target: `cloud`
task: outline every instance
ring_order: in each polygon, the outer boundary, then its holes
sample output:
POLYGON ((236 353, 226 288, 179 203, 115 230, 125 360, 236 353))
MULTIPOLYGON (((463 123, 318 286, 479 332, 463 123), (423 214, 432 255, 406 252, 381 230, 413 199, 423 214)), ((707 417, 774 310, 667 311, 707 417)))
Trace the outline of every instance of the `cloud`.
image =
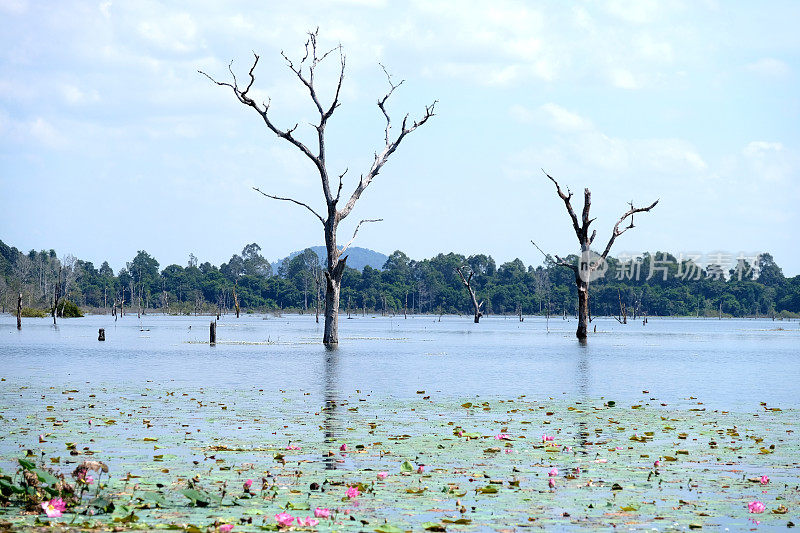
POLYGON ((25 0, 0 0, 0 11, 4 11, 11 14, 18 15, 22 14, 26 12, 28 8, 28 2, 25 0))
POLYGON ((98 91, 94 89, 88 91, 84 91, 72 84, 61 84, 61 94, 66 102, 71 105, 81 105, 96 102, 100 100, 98 91))
POLYGON ((779 59, 771 58, 762 58, 747 65, 746 69, 751 72, 766 77, 782 78, 788 75, 791 71, 789 65, 779 59))
POLYGON ((745 163, 751 174, 750 179, 757 181, 765 180, 774 183, 788 182, 791 176, 796 175, 798 158, 789 152, 781 142, 751 141, 743 148, 742 153, 745 158, 745 163))
POLYGON ((657 0, 610 0, 605 3, 605 10, 619 19, 634 24, 645 24, 653 22, 658 18, 661 11, 661 3, 657 0))
MULTIPOLYGON (((639 139, 614 136, 601 132, 591 120, 550 101, 533 112, 522 106, 513 106, 508 112, 520 122, 539 124, 555 132, 554 141, 551 145, 531 149, 540 154, 542 160, 577 163, 590 170, 602 169, 612 173, 644 172, 667 176, 687 174, 697 175, 708 170, 708 165, 689 141, 673 138, 651 138, 639 139)), ((529 152, 525 157, 531 158, 529 152)))
POLYGON ((631 90, 641 89, 643 85, 642 82, 635 77, 630 71, 624 68, 614 68, 608 72, 608 76, 613 86, 619 88, 631 90))
POLYGON ((197 39, 198 35, 198 28, 192 16, 187 13, 175 13, 157 19, 145 20, 139 23, 137 27, 139 33, 144 39, 157 47, 167 51, 182 53, 193 51, 198 47, 197 39))
POLYGON ((0 113, 0 136, 4 137, 8 140, 24 144, 28 143, 32 143, 49 148, 64 148, 67 144, 67 138, 60 132, 48 121, 42 117, 38 117, 28 120, 22 121, 13 119, 5 113, 0 113))
POLYGON ((571 112, 555 103, 547 103, 540 108, 546 115, 551 125, 556 129, 560 131, 577 131, 588 130, 593 128, 592 122, 576 113, 571 112))

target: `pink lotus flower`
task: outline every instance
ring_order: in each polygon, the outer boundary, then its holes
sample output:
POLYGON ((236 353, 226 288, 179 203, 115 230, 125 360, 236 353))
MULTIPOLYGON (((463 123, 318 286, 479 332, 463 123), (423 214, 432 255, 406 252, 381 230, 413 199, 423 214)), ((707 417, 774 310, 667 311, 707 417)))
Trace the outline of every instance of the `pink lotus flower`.
POLYGON ((763 485, 765 485, 769 483, 770 479, 767 475, 762 475, 760 482, 763 485))
POLYGON ((558 476, 558 472, 557 468, 553 467, 548 473, 549 477, 554 477, 558 476))
POLYGON ((60 498, 54 498, 47 502, 42 502, 41 505, 42 508, 48 517, 53 518, 61 517, 66 508, 65 502, 60 498))
POLYGON ((244 483, 244 491, 248 493, 253 483, 253 480, 251 479, 247 479, 244 483))
POLYGON ((290 443, 286 448, 288 450, 300 450, 301 448, 300 446, 294 445, 290 443))
POLYGON ((579 466, 575 468, 575 473, 576 475, 581 473, 581 467, 579 466))
POLYGON ((232 531, 234 526, 233 524, 223 524, 218 527, 218 530, 222 533, 228 533, 232 531))
POLYGON ((388 476, 388 472, 379 472, 377 475, 377 479, 380 480, 385 480, 388 476))
POLYGON ((296 518, 298 525, 302 527, 311 527, 315 526, 319 524, 319 520, 312 518, 307 516, 305 519, 303 519, 299 517, 296 518))
POLYGON ((342 444, 340 447, 340 451, 347 451, 347 446, 346 444, 342 444))
POLYGON ((655 462, 654 460, 654 467, 657 468, 661 465, 660 460, 656 460, 655 462))
POLYGON ((749 513, 754 513, 758 514, 763 513, 765 509, 765 505, 762 502, 758 501, 753 501, 748 504, 748 509, 749 513))
POLYGON ((550 436, 545 434, 546 435, 542 435, 542 442, 553 441, 554 441, 554 436, 550 436))
POLYGON ((551 478, 550 476, 548 484, 551 489, 555 488, 555 480, 552 476, 551 478))
POLYGON ((463 430, 459 430, 461 431, 458 431, 457 435, 458 437, 462 437, 464 435, 464 431, 463 430))
POLYGON ((354 487, 348 487, 346 494, 347 497, 351 499, 354 498, 358 497, 360 495, 360 491, 357 487, 353 486, 354 487))
POLYGON ((283 527, 290 527, 294 521, 294 517, 285 511, 275 515, 276 523, 277 521, 278 526, 283 527))
POLYGON ((509 434, 501 433, 494 437, 495 440, 510 440, 511 438, 511 436, 509 434))
POLYGON ((314 516, 318 518, 330 518, 330 510, 327 508, 316 508, 314 512, 314 516))
POLYGON ((425 469, 425 465, 419 465, 417 471, 418 474, 423 474, 425 469))

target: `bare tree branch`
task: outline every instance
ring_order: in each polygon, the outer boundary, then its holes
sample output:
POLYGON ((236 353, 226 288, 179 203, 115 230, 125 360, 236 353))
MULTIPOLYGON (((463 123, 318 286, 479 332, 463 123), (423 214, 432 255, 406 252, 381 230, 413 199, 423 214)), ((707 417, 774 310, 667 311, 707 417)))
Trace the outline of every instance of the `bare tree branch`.
POLYGON ((206 77, 215 84, 221 86, 229 87, 241 103, 252 108, 261 116, 263 121, 271 131, 279 137, 285 139, 289 142, 294 145, 316 165, 319 170, 324 169, 323 161, 312 153, 304 144, 292 135, 297 126, 285 131, 275 126, 268 115, 269 104, 264 104, 262 109, 248 94, 249 91, 254 81, 254 72, 260 57, 254 53, 254 61, 249 71, 250 81, 245 89, 241 91, 235 78, 233 83, 218 81, 204 71, 198 70, 198 72, 206 77))
POLYGON ((613 228, 612 234, 607 244, 603 253, 601 254, 604 259, 606 258, 616 238, 621 235, 630 228, 634 227, 632 221, 630 225, 620 230, 619 228, 620 224, 635 213, 644 212, 648 212, 658 204, 659 200, 654 201, 650 206, 638 208, 634 207, 632 203, 630 209, 622 215, 613 228))
POLYGON ((386 120, 384 149, 379 153, 375 154, 373 163, 366 175, 362 174, 356 188, 344 208, 336 214, 340 221, 347 217, 364 191, 378 174, 389 157, 397 148, 404 138, 435 115, 435 106, 439 101, 435 101, 430 105, 425 107, 425 113, 419 120, 415 120, 409 127, 407 114, 403 119, 400 132, 395 139, 391 141, 391 118, 385 106, 388 99, 403 82, 396 84, 392 82, 391 76, 381 64, 390 86, 389 90, 378 102, 378 106, 386 120))
POLYGON ((312 208, 308 205, 304 203, 294 199, 285 197, 280 197, 268 194, 262 191, 258 187, 253 187, 253 190, 269 198, 277 200, 288 201, 304 207, 307 209, 317 217, 324 226, 325 220, 312 208))
POLYGON ((360 228, 363 223, 378 222, 383 221, 383 219, 362 219, 356 227, 353 236, 349 242, 340 250, 339 255, 343 254, 352 243, 353 243, 360 228))
POLYGON ((469 268, 465 265, 454 269, 459 275, 464 285, 468 290, 473 304, 475 321, 477 324, 482 314, 481 309, 483 305, 484 301, 478 302, 474 290, 471 286, 471 281, 474 275, 474 271, 470 268, 470 272, 468 277, 464 276, 462 269, 469 268))
POLYGON ((576 213, 575 213, 571 204, 572 193, 567 189, 568 194, 564 194, 556 180, 542 169, 541 170, 555 185, 559 196, 564 202, 568 213, 571 218, 574 230, 580 241, 580 233, 581 231, 579 222, 576 213))
POLYGON ((339 183, 335 200, 335 203, 338 203, 342 189, 343 185, 343 179, 344 175, 348 172, 349 168, 346 168, 344 172, 343 173, 339 175, 339 183))

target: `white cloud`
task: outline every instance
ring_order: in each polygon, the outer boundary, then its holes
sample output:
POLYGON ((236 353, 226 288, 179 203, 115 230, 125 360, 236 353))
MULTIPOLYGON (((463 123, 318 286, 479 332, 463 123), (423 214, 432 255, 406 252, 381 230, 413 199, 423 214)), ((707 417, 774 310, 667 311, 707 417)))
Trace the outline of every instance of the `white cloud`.
POLYGON ((787 182, 790 176, 796 175, 798 158, 785 149, 784 145, 780 142, 752 141, 746 145, 742 151, 748 168, 751 174, 748 178, 757 182, 764 180, 772 183, 781 182, 787 182))
POLYGON ((609 13, 618 18, 627 22, 635 24, 645 24, 655 21, 658 17, 661 10, 661 6, 659 0, 610 0, 605 3, 605 8, 609 13))
POLYGON ((510 114, 520 122, 537 123, 550 128, 556 135, 554 144, 534 150, 546 155, 543 159, 562 162, 571 161, 579 163, 587 169, 602 169, 612 173, 642 172, 676 176, 689 173, 695 176, 708 170, 707 164, 690 142, 681 139, 667 138, 633 139, 613 136, 600 131, 591 120, 552 102, 533 112, 522 106, 514 106, 509 110, 510 114))
POLYGON ((608 74, 610 80, 613 86, 624 89, 635 90, 642 88, 643 84, 629 70, 622 68, 615 68, 610 70, 608 74))
POLYGON ((140 35, 155 46, 168 51, 181 53, 195 50, 197 46, 198 28, 192 16, 187 13, 176 13, 157 19, 146 20, 139 23, 137 28, 140 35))
POLYGON ((771 58, 762 58, 757 61, 751 63, 746 66, 747 70, 762 76, 780 78, 787 76, 791 71, 789 65, 779 59, 771 58))
POLYGON ((28 8, 28 4, 27 0, 0 0, 0 11, 4 11, 11 14, 18 15, 22 14, 26 12, 28 8))
POLYGON ((72 84, 62 84, 61 89, 62 96, 67 103, 71 105, 81 105, 99 101, 100 97, 98 91, 94 89, 88 91, 84 91, 72 84))
POLYGON ((110 18, 110 9, 113 3, 109 0, 105 1, 100 2, 99 6, 98 6, 101 12, 106 18, 110 18))
POLYGON ((571 112, 555 103, 547 103, 540 108, 545 114, 551 125, 556 129, 560 131, 578 131, 591 129, 593 126, 589 120, 582 117, 576 113, 571 112))

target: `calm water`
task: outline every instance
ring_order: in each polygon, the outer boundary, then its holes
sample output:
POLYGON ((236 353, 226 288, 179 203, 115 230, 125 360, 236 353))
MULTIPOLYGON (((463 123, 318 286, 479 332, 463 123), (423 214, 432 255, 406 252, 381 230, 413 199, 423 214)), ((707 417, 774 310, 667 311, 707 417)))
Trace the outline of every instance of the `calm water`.
POLYGON ((598 333, 591 334, 588 346, 580 346, 574 337, 575 320, 528 318, 521 324, 516 317, 488 317, 476 326, 469 317, 360 317, 340 320, 341 348, 331 353, 319 343, 323 332, 312 316, 224 316, 218 324, 218 346, 207 346, 209 317, 126 316, 115 323, 110 315, 63 320, 54 329, 50 319, 25 319, 22 332, 16 330, 14 317, 0 316, 0 376, 11 383, 42 387, 75 385, 145 387, 148 381, 188 389, 201 387, 219 390, 256 387, 308 392, 314 400, 332 392, 348 394, 357 389, 379 396, 412 397, 421 389, 440 398, 472 398, 476 396, 601 398, 630 403, 655 398, 670 405, 703 402, 707 408, 748 411, 758 409, 759 401, 782 407, 800 407, 800 324, 796 321, 671 319, 651 319, 645 327, 639 320, 622 326, 612 319, 596 319, 598 333), (97 342, 97 329, 105 327, 107 341, 97 342))

